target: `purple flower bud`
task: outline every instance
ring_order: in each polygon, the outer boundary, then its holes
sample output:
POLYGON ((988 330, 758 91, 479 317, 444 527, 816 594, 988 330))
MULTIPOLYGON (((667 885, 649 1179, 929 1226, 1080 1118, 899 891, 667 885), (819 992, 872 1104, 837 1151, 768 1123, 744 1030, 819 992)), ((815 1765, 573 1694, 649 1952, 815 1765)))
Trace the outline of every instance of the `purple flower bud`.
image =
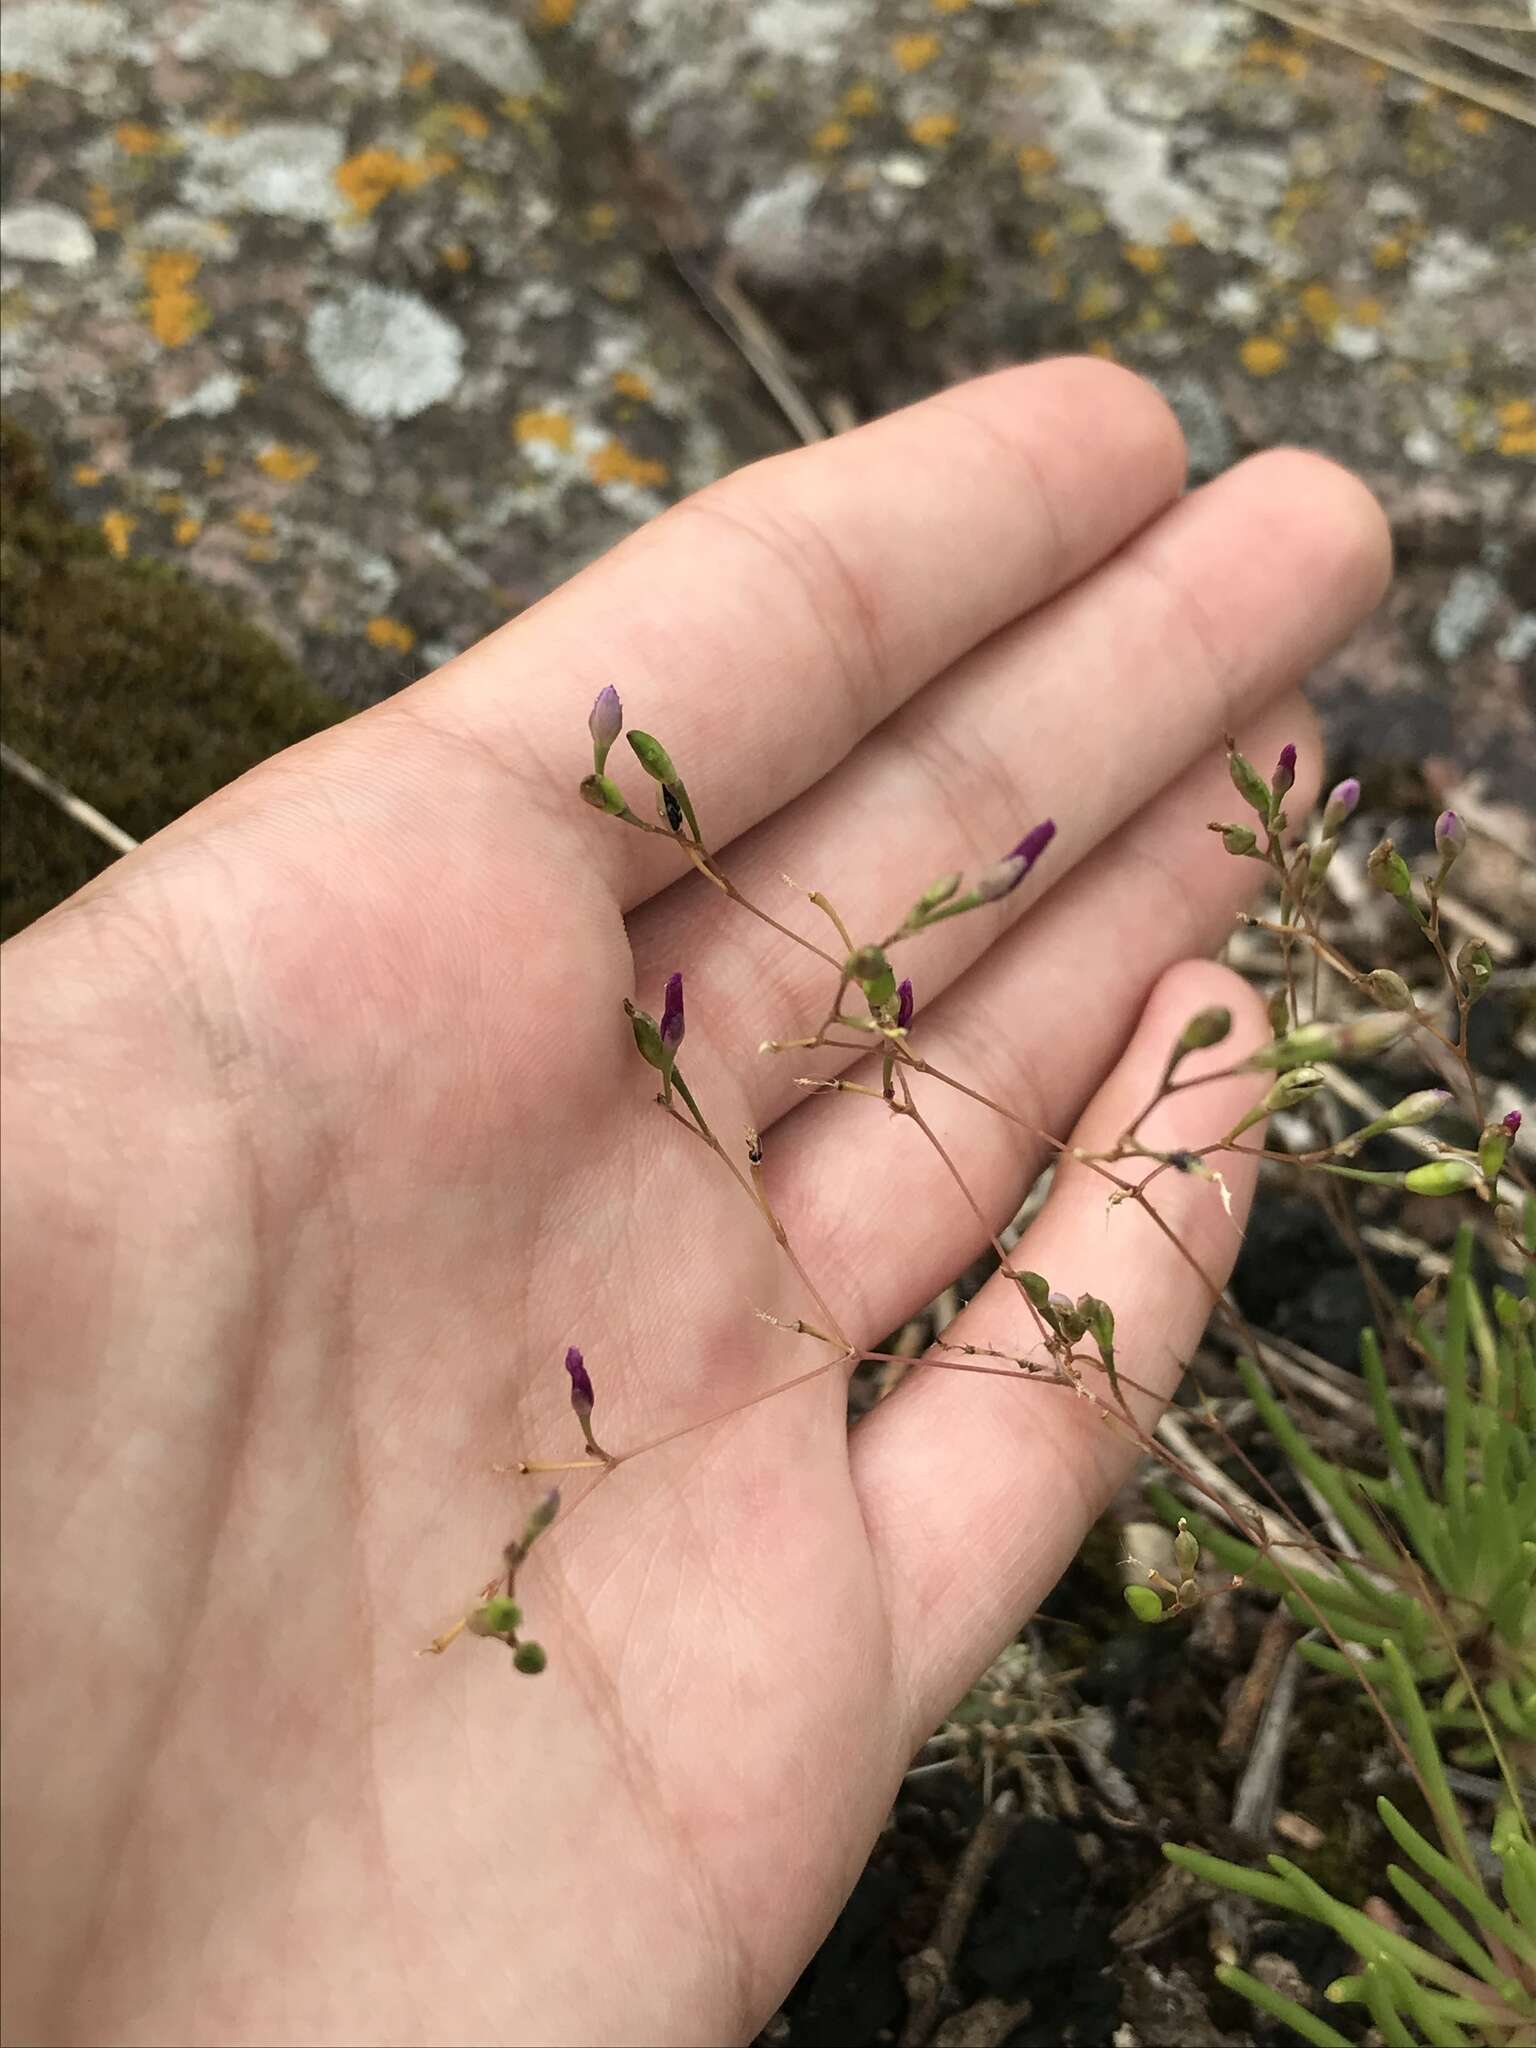
POLYGON ((1023 879, 1028 870, 1022 856, 1011 855, 987 867, 977 876, 973 885, 973 893, 980 902, 984 903, 998 900, 1010 893, 1023 879))
POLYGON ((595 1396, 591 1380, 584 1363, 583 1354, 579 1348, 573 1346, 568 1348, 565 1359, 565 1368, 571 1380, 571 1406, 578 1416, 589 1416, 593 1409, 595 1396))
POLYGON ((914 1011, 913 983, 908 977, 899 984, 897 992, 897 1008, 896 1021, 899 1028, 904 1029, 910 1024, 914 1011))
POLYGON ((1447 809, 1437 818, 1434 830, 1435 845, 1443 860, 1449 861, 1461 852, 1466 842, 1465 828, 1459 817, 1453 810, 1447 809))
POLYGON ((1272 789, 1277 802, 1294 785, 1297 754, 1295 743, 1286 743, 1281 749, 1272 782, 1272 789))
POLYGON ((1333 836, 1354 811, 1360 799, 1361 790, 1359 780, 1351 776, 1335 785, 1326 802, 1323 815, 1322 829, 1325 836, 1333 836))
POLYGON ((1518 1134, 1522 1123, 1522 1113, 1517 1109, 1513 1109, 1504 1116, 1502 1123, 1511 1140, 1518 1134))
POLYGON ((1032 828, 1011 851, 1009 858, 1023 859, 1025 875, 1029 872, 1056 834, 1056 827, 1053 820, 1047 819, 1032 828))
POLYGON ((589 729, 593 743, 596 771, 601 774, 608 753, 621 732, 623 715, 620 697, 613 685, 607 685, 600 691, 593 705, 589 718, 589 729))
POLYGON ((675 1054, 684 1037, 683 977, 680 972, 673 972, 666 984, 663 1013, 660 1021, 659 1032, 663 1047, 670 1053, 675 1054))

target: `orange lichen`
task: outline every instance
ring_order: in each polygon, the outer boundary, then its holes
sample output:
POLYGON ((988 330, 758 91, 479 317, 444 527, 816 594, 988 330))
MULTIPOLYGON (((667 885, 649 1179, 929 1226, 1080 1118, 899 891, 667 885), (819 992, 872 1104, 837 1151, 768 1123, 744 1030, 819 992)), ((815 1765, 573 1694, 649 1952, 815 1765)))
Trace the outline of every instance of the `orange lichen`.
POLYGON ((958 130, 958 118, 951 112, 935 112, 920 116, 908 123, 907 133, 914 142, 925 148, 942 148, 948 144, 958 130))
POLYGON ((460 272, 467 270, 472 259, 471 251, 467 245, 461 242, 441 246, 438 253, 440 261, 449 269, 460 272))
POLYGON ((818 154, 832 154, 845 148, 850 141, 852 132, 846 121, 836 118, 824 122, 811 137, 811 149, 818 154))
POLYGON ((234 515, 234 523, 243 531, 254 536, 263 537, 270 535, 273 529, 273 521, 271 515, 262 510, 251 508, 239 508, 234 515))
POLYGON ((98 231, 115 230, 120 224, 121 217, 106 185, 95 182, 89 185, 87 193, 87 214, 91 226, 98 231))
POLYGON ((1383 271, 1401 267, 1406 260, 1407 250, 1405 241, 1399 236, 1389 236, 1378 239, 1372 246, 1371 255, 1374 266, 1383 271))
POLYGON ((1029 245, 1033 254, 1042 257, 1049 256, 1058 248, 1060 238, 1056 228, 1045 226, 1031 233, 1029 245))
POLYGON ((572 422, 567 414, 553 410, 528 409, 519 413, 514 420, 512 428, 514 438, 518 444, 543 443, 562 449, 569 449, 572 438, 572 422))
POLYGON ((125 121, 118 124, 114 131, 114 139, 118 148, 129 156, 148 156, 169 153, 177 147, 174 140, 161 131, 139 122, 125 121))
POLYGON ((1536 425, 1508 428, 1501 432, 1497 445, 1499 453, 1507 457, 1522 456, 1536 456, 1536 425))
POLYGON ((1122 246, 1122 256, 1129 265, 1144 275, 1153 276, 1164 268, 1166 261, 1163 251, 1154 245, 1137 243, 1129 243, 1122 246))
POLYGON ((1522 428, 1536 423, 1536 405, 1528 398, 1516 398, 1499 403, 1496 409, 1496 417, 1502 428, 1522 428))
POLYGON ((891 53, 900 69, 908 73, 915 73, 925 68, 938 57, 941 47, 940 38, 932 33, 919 32, 905 34, 895 37, 890 44, 891 53))
POLYGON ((1197 231, 1191 222, 1181 216, 1170 222, 1167 231, 1167 239, 1170 244, 1179 247, 1187 247, 1196 245, 1199 239, 1197 231))
POLYGON ((100 468, 91 464, 81 463, 74 466, 72 474, 76 484, 85 488, 92 488, 100 484, 103 474, 100 468))
POLYGON ((191 251, 169 249, 152 252, 143 260, 148 295, 142 307, 157 341, 166 349, 185 345, 206 327, 211 316, 205 301, 191 288, 201 266, 201 259, 191 251))
POLYGON ((138 524, 134 518, 120 510, 114 509, 103 514, 100 523, 102 532, 109 550, 114 557, 120 560, 128 555, 131 536, 138 524))
POLYGON ((1017 151, 1015 162, 1020 173, 1027 177, 1048 173, 1056 167, 1058 161, 1055 152, 1048 147, 1040 144, 1026 144, 1017 151))
POLYGON ((209 453, 204 455, 202 462, 204 474, 211 479, 217 479, 224 474, 226 463, 224 456, 218 453, 209 453))
POLYGON ((1293 81, 1298 81, 1307 75, 1309 60, 1301 50, 1270 38, 1261 37, 1250 42, 1243 53, 1246 62, 1257 68, 1272 68, 1280 70, 1293 81))
POLYGON ((1479 135, 1488 132, 1491 125, 1489 112, 1480 106, 1470 105, 1460 109, 1457 115, 1458 125, 1466 132, 1479 135))
POLYGON ((599 485, 626 483, 642 487, 662 486, 668 482, 670 473, 666 464, 660 460, 637 455, 616 438, 612 438, 589 457, 587 467, 592 481, 599 485))
POLYGON ((1384 309, 1380 300, 1373 296, 1363 296, 1353 301, 1350 310, 1350 317, 1355 325, 1372 328, 1379 326, 1384 316, 1384 309))
POLYGON ((538 17, 542 25, 549 27, 561 27, 568 23, 574 11, 575 0, 539 0, 538 17))
POLYGON ((1243 367, 1252 376, 1262 378, 1273 375, 1284 366, 1288 359, 1288 351, 1282 342, 1271 337, 1255 336, 1243 342, 1239 352, 1243 367))
POLYGON ((30 81, 30 74, 18 69, 0 70, 0 91, 7 94, 21 92, 30 81))
POLYGON ((188 546, 199 537, 202 530, 202 520, 189 514, 178 519, 173 529, 173 541, 180 546, 188 546))
POLYGON ((1308 320, 1319 333, 1325 336, 1330 333, 1340 317, 1340 306, 1334 293, 1325 284, 1313 283, 1305 287, 1300 295, 1301 309, 1308 320))
POLYGON ((1080 321, 1091 322, 1105 318, 1117 310, 1121 302, 1120 296, 1108 282, 1102 279, 1091 279, 1078 298, 1075 310, 1080 321))
POLYGON ((879 104, 879 94, 874 86, 867 82, 856 82, 845 91, 840 102, 841 112, 852 118, 864 118, 877 111, 879 104))
POLYGON ((649 400, 652 394, 652 387, 644 376, 637 372, 629 370, 621 370, 613 374, 612 382, 615 393, 622 397, 641 402, 649 400))
POLYGON ((415 644, 415 632, 402 621, 386 615, 377 615, 368 621, 365 630, 366 639, 376 648, 403 654, 411 651, 415 644))
POLYGON ((407 89, 418 90, 431 84, 437 73, 437 63, 423 55, 413 60, 406 68, 402 75, 402 83, 407 89))
POLYGON ((490 123, 488 118, 480 109, 469 103, 447 103, 436 110, 439 120, 445 125, 455 127, 472 139, 483 139, 490 133, 490 123))
POLYGON ((456 159, 444 152, 434 152, 424 157, 409 158, 390 148, 374 147, 360 151, 339 165, 332 176, 357 217, 366 217, 394 192, 414 190, 456 165, 456 159))
POLYGON ((257 465, 268 477, 285 484, 297 483, 308 477, 318 465, 319 457, 314 451, 296 448, 280 442, 273 442, 262 449, 255 458, 257 465))

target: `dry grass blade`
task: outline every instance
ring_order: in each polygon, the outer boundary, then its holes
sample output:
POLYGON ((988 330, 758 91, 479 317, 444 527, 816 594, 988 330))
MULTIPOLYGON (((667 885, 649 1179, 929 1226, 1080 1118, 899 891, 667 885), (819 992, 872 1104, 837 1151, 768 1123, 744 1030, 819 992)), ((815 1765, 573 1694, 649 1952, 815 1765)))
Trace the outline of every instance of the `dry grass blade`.
MULTIPOLYGON (((1326 9, 1287 5, 1287 0, 1247 0, 1252 10, 1329 43, 1530 126, 1536 126, 1536 96, 1518 81, 1531 74, 1524 55, 1460 32, 1474 25, 1467 14, 1428 17, 1404 6, 1339 5, 1326 9), (1488 69, 1473 71, 1458 60, 1473 55, 1488 69), (1458 33, 1449 33, 1440 22, 1448 22, 1458 33)), ((1529 32, 1530 22, 1483 9, 1475 25, 1515 33, 1529 32)))
POLYGON ((0 741, 0 766, 31 786, 66 815, 92 833, 119 854, 133 851, 140 843, 94 807, 4 743, 0 741))

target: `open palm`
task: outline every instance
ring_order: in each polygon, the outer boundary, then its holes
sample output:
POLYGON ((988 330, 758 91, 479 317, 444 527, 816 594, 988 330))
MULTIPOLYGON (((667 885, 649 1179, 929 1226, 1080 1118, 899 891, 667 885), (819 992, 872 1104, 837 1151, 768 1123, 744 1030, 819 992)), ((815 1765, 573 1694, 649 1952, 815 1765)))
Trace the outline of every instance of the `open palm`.
MULTIPOLYGON (((1255 1037, 1254 1001, 1206 964, 1240 900, 1241 873, 1202 826, 1233 807, 1214 741, 1229 726, 1262 761, 1308 729, 1293 684, 1376 600, 1386 560, 1380 515, 1357 484, 1311 456, 1266 455, 1184 500, 1178 430, 1153 392, 1110 366, 1076 361, 998 374, 847 437, 746 471, 666 516, 500 634, 383 707, 268 764, 169 830, 6 950, 7 2038, 17 2041, 731 2041, 771 2013, 847 1894, 913 1747, 1062 1569, 1126 1453, 1085 1402, 1002 1379, 917 1372, 849 1437, 840 1373, 741 1408, 826 1355, 751 1313, 815 1316, 803 1285, 722 1165, 658 1108, 621 1010, 682 969, 689 999, 681 1069, 726 1147, 761 1129, 769 1189, 805 1269, 856 1345, 874 1344, 981 1248, 979 1219, 925 1135, 872 1102, 798 1091, 807 1061, 759 1056, 759 1040, 815 1028, 836 977, 689 872, 677 849, 583 808, 587 706, 606 683, 677 758, 722 866, 756 902, 821 944, 830 930, 780 876, 827 890, 861 939, 888 929, 936 874, 993 860, 1047 812, 1059 836, 1022 890, 903 949, 918 995, 914 1048, 1052 1132, 1118 1130, 1192 1010, 1222 1000, 1255 1037), (440 1663, 410 1654, 473 1598, 537 1493, 491 1464, 580 1454, 560 1361, 583 1347, 610 1450, 723 1414, 594 1484, 578 1474, 518 1588, 550 1669, 522 1678, 501 1645, 468 1639, 440 1663)), ((1170 1386, 1208 1306, 1188 1268, 1130 1205, 1106 1218, 1102 1182, 1069 1166, 1027 1240, 1024 1263, 1112 1301, 1127 1372, 1170 1386)), ((995 1228, 1045 1158, 1016 1126, 931 1082, 920 1103, 995 1228)), ((1169 1214, 1214 1273, 1231 1262, 1236 1230, 1205 1191, 1178 1181, 1169 1214)), ((1216 1134, 1244 1099, 1226 1082, 1183 1098, 1178 1143, 1216 1134)), ((1016 1298, 989 1289, 966 1314, 972 1338, 1026 1341, 1016 1298)))

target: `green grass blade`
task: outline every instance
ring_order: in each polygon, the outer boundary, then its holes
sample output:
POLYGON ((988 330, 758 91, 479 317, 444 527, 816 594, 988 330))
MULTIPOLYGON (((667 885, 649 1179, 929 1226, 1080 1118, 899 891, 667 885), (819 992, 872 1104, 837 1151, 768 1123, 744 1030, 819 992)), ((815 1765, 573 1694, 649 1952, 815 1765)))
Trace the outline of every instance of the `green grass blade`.
POLYGON ((1258 2008, 1286 2025, 1303 2040, 1319 2048, 1351 2048, 1348 2039, 1296 2001, 1275 1990, 1236 1966, 1226 1965, 1217 1968, 1214 1974, 1222 1986, 1245 1997, 1258 2008))

